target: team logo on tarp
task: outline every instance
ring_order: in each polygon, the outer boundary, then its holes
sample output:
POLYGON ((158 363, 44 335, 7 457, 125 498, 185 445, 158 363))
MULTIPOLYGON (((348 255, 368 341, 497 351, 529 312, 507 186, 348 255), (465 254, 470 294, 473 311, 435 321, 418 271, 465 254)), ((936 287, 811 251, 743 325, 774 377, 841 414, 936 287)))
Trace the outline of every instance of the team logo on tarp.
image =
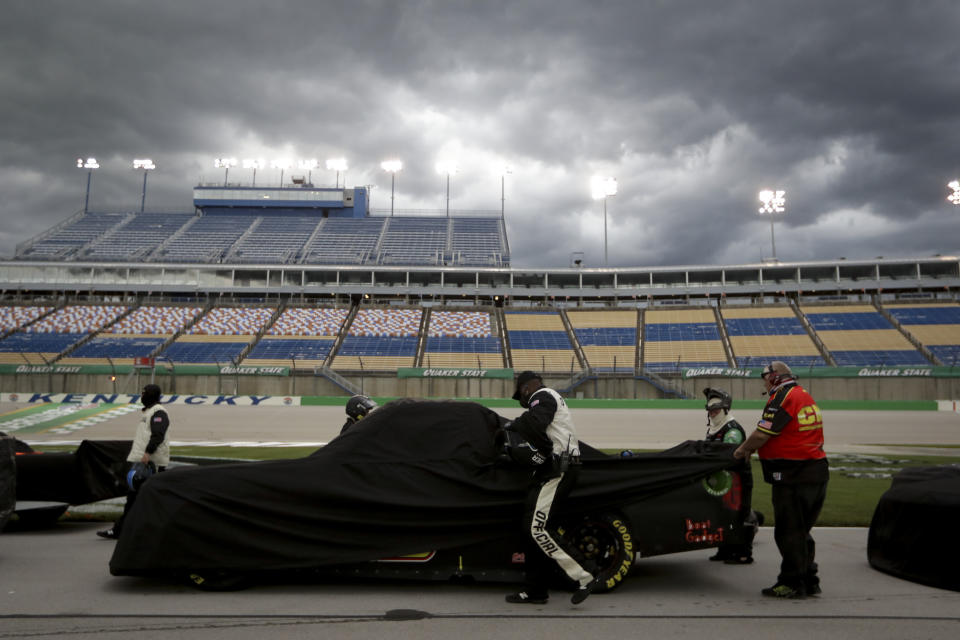
POLYGON ((728 471, 722 470, 716 472, 705 478, 702 482, 703 487, 710 495, 718 497, 723 496, 730 491, 733 485, 733 477, 728 471))

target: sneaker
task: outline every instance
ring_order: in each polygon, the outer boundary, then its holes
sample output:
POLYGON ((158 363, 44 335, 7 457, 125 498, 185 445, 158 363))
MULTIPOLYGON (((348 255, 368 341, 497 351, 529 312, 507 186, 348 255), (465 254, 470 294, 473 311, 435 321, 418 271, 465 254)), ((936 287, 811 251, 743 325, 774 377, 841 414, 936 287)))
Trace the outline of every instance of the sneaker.
POLYGON ((571 603, 575 605, 579 604, 586 600, 589 595, 596 589, 600 582, 600 578, 595 578, 585 585, 580 587, 572 594, 571 603))
POLYGON ((119 533, 113 528, 109 529, 95 532, 100 537, 108 539, 119 539, 119 533))
POLYGON ((548 600, 548 595, 532 595, 525 591, 521 591, 517 593, 510 594, 505 597, 506 602, 518 604, 546 604, 548 600))
POLYGON ((787 585, 778 583, 771 587, 762 589, 761 593, 765 596, 786 599, 805 599, 805 592, 803 588, 797 588, 787 585))
POLYGON ((724 560, 724 564, 733 565, 745 565, 753 563, 753 559, 752 556, 734 556, 724 560))
POLYGON ((819 596, 822 592, 821 588, 819 584, 815 584, 811 585, 807 585, 805 590, 807 596, 819 596))

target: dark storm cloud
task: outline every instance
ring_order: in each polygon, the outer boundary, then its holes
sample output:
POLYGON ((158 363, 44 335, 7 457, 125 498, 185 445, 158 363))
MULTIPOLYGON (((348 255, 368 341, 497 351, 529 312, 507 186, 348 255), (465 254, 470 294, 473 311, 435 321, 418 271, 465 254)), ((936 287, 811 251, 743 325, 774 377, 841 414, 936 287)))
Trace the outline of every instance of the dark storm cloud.
MULTIPOLYGON (((957 65, 960 4, 944 1, 746 2, 445 2, 441 1, 245 2, 200 0, 189 2, 7 2, 0 27, 0 220, 0 255, 82 208, 86 174, 74 167, 74 157, 95 155, 103 167, 93 175, 92 208, 130 209, 138 207, 143 176, 129 168, 134 157, 153 157, 159 168, 148 176, 147 206, 189 209, 192 185, 224 178, 211 164, 214 157, 348 158, 348 185, 374 184, 373 207, 389 207, 390 179, 378 166, 388 156, 404 159, 396 190, 397 209, 443 209, 446 181, 433 170, 438 158, 453 157, 461 168, 450 180, 451 209, 500 210, 502 179, 513 260, 517 266, 567 266, 572 251, 584 251, 587 265, 603 263, 603 205, 590 199, 588 180, 593 173, 617 177, 620 192, 607 200, 609 264, 623 266, 753 262, 771 254, 769 224, 756 214, 758 188, 774 186, 788 190, 788 213, 776 225, 777 254, 781 261, 957 253, 956 212, 946 201, 946 182, 960 175, 957 65)), ((258 185, 280 179, 276 169, 258 172, 258 185)), ((315 170, 314 182, 334 182, 332 173, 315 170)), ((236 168, 230 181, 251 179, 250 172, 236 168)))

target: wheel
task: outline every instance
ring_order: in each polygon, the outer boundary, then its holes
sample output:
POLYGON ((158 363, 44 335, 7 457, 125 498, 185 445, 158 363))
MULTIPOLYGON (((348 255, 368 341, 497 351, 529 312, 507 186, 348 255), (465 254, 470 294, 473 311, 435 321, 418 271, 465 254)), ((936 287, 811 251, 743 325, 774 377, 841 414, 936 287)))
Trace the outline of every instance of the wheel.
POLYGON ((603 592, 612 590, 621 584, 627 577, 633 565, 636 553, 636 549, 628 521, 622 515, 614 513, 588 515, 568 528, 567 538, 583 557, 588 565, 600 579, 600 584, 594 592, 603 592))

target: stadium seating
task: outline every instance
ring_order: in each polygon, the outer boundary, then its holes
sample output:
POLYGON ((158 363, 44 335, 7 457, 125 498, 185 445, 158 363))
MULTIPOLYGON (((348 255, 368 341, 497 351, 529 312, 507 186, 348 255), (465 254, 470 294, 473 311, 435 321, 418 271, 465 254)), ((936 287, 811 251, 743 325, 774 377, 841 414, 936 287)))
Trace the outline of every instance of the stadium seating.
POLYGON ((198 219, 183 232, 169 241, 149 259, 154 262, 189 262, 202 263, 223 261, 232 245, 251 228, 258 218, 252 215, 208 215, 198 219))
POLYGON ((728 365, 713 310, 709 309, 649 310, 645 312, 644 323, 643 364, 644 368, 658 372, 673 371, 679 368, 728 365))
POLYGON ((338 352, 333 360, 332 368, 340 370, 395 370, 400 367, 412 367, 415 363, 418 346, 422 309, 360 309, 351 324, 338 352))
POLYGON ((61 353, 86 337, 88 333, 41 333, 17 332, 0 341, 0 363, 7 364, 43 364, 51 362, 61 353))
POLYGON ((262 216, 246 236, 242 238, 228 256, 230 260, 245 263, 283 263, 296 262, 301 256, 303 249, 322 219, 316 217, 296 216, 262 216))
POLYGON ((435 311, 430 314, 426 346, 421 365, 425 367, 451 367, 504 368, 504 361, 500 339, 491 333, 491 321, 490 314, 486 312, 448 311, 435 311))
POLYGON ((759 366, 778 359, 793 367, 823 366, 827 364, 791 307, 738 308, 724 307, 721 312, 737 364, 741 367, 759 366))
POLYGON ((2 306, 0 309, 0 334, 4 333, 11 330, 23 327, 40 317, 50 312, 53 308, 48 306, 2 306))
POLYGON ((51 361, 72 346, 115 320, 119 316, 127 311, 127 307, 116 306, 72 305, 62 308, 32 323, 20 332, 12 334, 0 342, 0 350, 6 354, 0 361, 4 363, 22 363, 41 364, 51 361))
POLYGON ((501 236, 501 223, 500 219, 480 218, 452 218, 451 243, 450 248, 453 254, 455 264, 466 266, 501 266, 510 259, 505 254, 505 244, 501 236))
POLYGON ((79 259, 101 261, 125 261, 145 259, 170 236, 195 217, 188 213, 141 213, 129 218, 110 230, 100 239, 78 255, 79 259))
POLYGON ((568 311, 567 316, 586 357, 589 366, 596 371, 620 371, 627 372, 636 370, 637 324, 638 320, 636 311, 568 311))
POLYGON ((276 312, 276 308, 268 307, 218 307, 211 310, 159 355, 175 363, 192 363, 225 364, 238 361, 242 353, 276 312))
POLYGON ((529 369, 544 372, 568 372, 581 370, 581 366, 569 338, 559 313, 555 311, 505 311, 504 316, 510 344, 510 354, 514 369, 518 371, 529 369))
POLYGON ((348 315, 348 310, 343 308, 289 308, 284 311, 243 361, 244 365, 259 366, 292 366, 296 369, 314 369, 324 364, 348 315))
POLYGON ((836 362, 838 366, 926 365, 930 364, 918 350, 871 305, 848 305, 844 306, 801 306, 802 311, 836 362))
POLYGON ((954 366, 960 363, 960 305, 952 303, 927 304, 909 304, 885 305, 885 309, 911 334, 932 352, 943 365, 954 366))
POLYGON ((444 264, 448 239, 449 220, 445 218, 434 218, 390 217, 380 243, 378 258, 379 264, 420 264, 431 265, 444 264))
POLYGON ((17 254, 16 259, 31 260, 73 259, 84 246, 106 234, 109 230, 131 217, 134 214, 114 213, 96 213, 90 212, 69 220, 61 226, 55 227, 36 239, 17 254))
POLYGON ((306 264, 344 264, 348 265, 363 264, 374 261, 376 254, 376 250, 384 224, 385 218, 366 218, 362 219, 342 218, 329 218, 324 220, 319 231, 304 248, 302 262, 306 264))

